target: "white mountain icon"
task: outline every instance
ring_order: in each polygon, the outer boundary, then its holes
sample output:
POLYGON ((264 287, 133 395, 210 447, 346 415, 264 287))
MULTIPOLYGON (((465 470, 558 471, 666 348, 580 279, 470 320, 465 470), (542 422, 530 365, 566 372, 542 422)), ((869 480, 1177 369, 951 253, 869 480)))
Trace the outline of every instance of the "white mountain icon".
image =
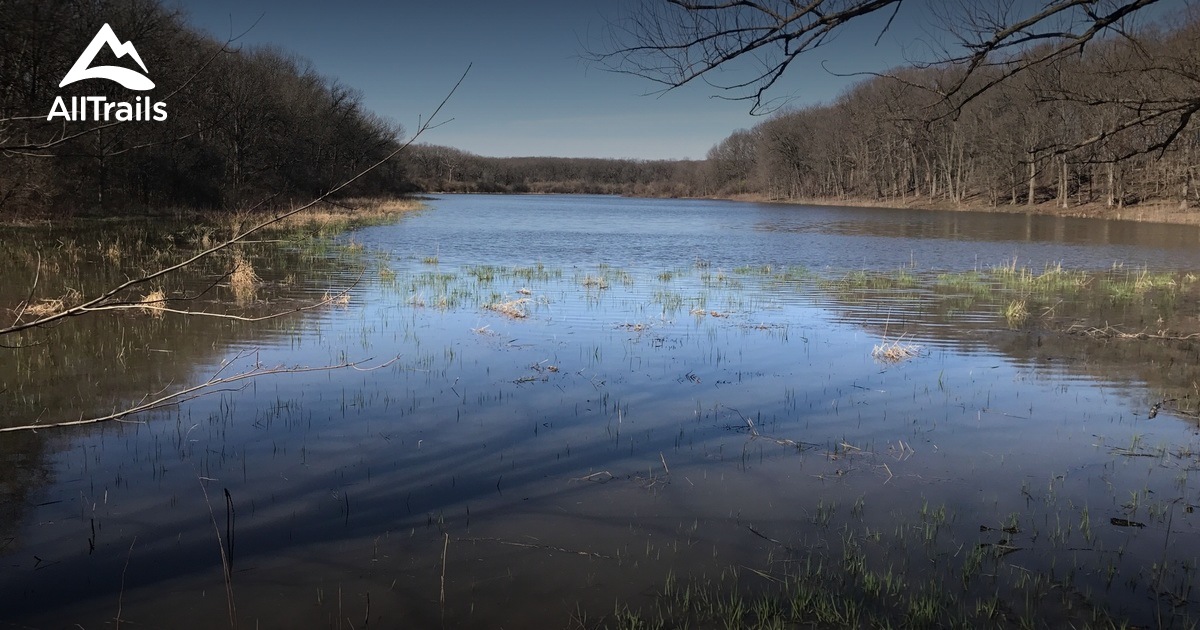
POLYGON ((118 83, 128 89, 143 91, 152 89, 156 86, 148 77, 133 70, 116 66, 103 66, 89 67, 103 46, 107 45, 118 58, 128 55, 141 67, 143 71, 149 73, 145 65, 131 42, 121 43, 110 26, 106 22, 100 29, 60 83, 60 88, 84 79, 107 79, 118 83))

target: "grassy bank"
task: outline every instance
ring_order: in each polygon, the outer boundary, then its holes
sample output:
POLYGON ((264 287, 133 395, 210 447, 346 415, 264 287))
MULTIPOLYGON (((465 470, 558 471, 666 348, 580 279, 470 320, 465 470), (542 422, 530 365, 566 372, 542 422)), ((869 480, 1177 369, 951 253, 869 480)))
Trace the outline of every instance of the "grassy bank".
MULTIPOLYGON (((166 222, 191 224, 200 229, 247 227, 287 211, 287 207, 246 211, 199 210, 173 208, 150 212, 126 212, 114 211, 103 215, 84 211, 67 214, 23 214, 0 215, 0 227, 59 227, 73 223, 103 222, 107 223, 118 222, 159 224, 166 222)), ((272 233, 299 232, 330 235, 354 227, 388 222, 400 216, 424 208, 420 199, 403 197, 399 198, 357 198, 322 203, 283 220, 269 228, 272 233)))

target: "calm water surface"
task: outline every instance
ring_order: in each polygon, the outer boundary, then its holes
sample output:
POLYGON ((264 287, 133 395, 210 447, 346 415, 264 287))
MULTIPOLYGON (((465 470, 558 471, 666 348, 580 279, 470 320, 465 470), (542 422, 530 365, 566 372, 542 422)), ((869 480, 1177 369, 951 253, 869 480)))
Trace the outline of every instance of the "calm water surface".
MULTIPOLYGON (((6 426, 100 414, 151 392, 195 384, 219 371, 360 363, 357 368, 270 375, 120 423, 82 429, 0 434, 0 622, 19 627, 98 627, 118 623, 148 627, 548 627, 603 623, 616 602, 647 609, 669 576, 756 593, 815 559, 836 567, 854 549, 873 570, 905 573, 908 592, 952 583, 969 602, 1003 600, 997 623, 1031 619, 1044 626, 1073 617, 1062 601, 1104 606, 1136 624, 1183 625, 1200 611, 1191 587, 1200 545, 1194 486, 1200 443, 1184 397, 1195 396, 1197 349, 1187 340, 1096 339, 1063 331, 1067 324, 1139 331, 1200 330, 1187 273, 1200 269, 1200 230, 1190 227, 1000 215, 562 196, 452 196, 430 200, 428 210, 392 225, 361 228, 325 253, 281 245, 251 250, 269 296, 242 308, 265 313, 355 283, 351 303, 258 324, 105 313, 46 332, 41 346, 6 350, 0 394, 6 426), (1038 272, 1050 265, 1126 277, 1171 271, 1179 288, 1119 299, 1082 292, 1059 297, 951 287, 945 276, 1015 263, 1038 272), (872 353, 877 346, 900 343, 913 356, 893 363, 872 353), (1034 315, 1014 325, 1001 313, 1018 298, 1034 315), (505 302, 527 316, 513 319, 488 306, 505 302), (884 282, 848 281, 861 271, 884 282)), ((24 236, 2 242, 18 282, 0 295, 0 307, 12 308, 28 294, 29 243, 60 252, 62 240, 24 236)), ((121 275, 90 254, 66 275, 121 275)), ((179 280, 178 290, 205 284, 199 277, 179 280)))

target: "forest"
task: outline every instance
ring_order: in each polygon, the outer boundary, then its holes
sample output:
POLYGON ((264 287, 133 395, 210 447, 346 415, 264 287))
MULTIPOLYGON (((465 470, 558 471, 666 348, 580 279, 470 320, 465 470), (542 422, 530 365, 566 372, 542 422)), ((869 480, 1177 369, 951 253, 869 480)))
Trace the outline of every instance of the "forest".
MULTIPOLYGON (((1187 208, 1200 201, 1200 122, 1200 12, 1190 11, 1167 25, 1148 24, 1093 39, 1066 54, 1036 44, 988 57, 984 63, 947 63, 900 67, 863 78, 832 102, 781 108, 750 129, 737 130, 713 147, 702 161, 480 156, 449 147, 419 144, 344 190, 346 196, 385 196, 422 192, 580 193, 683 197, 742 197, 775 200, 970 207, 1053 205, 1062 209, 1084 204, 1113 208, 1145 203, 1187 208)), ((0 216, 64 210, 116 215, 175 208, 234 209, 315 197, 397 148, 405 129, 363 107, 363 93, 321 73, 302 57, 276 48, 242 46, 234 32, 224 41, 187 27, 185 16, 154 0, 78 2, 9 0, 0 5, 0 216), (98 29, 107 21, 121 40, 135 42, 157 87, 152 93, 170 109, 166 120, 122 122, 46 120, 55 99, 97 94, 118 101, 129 92, 105 80, 58 85, 98 29)), ((106 47, 95 63, 120 63, 106 47)))
POLYGON ((1117 208, 1131 204, 1160 203, 1188 209, 1200 201, 1200 123, 1194 116, 1200 109, 1200 14, 1192 11, 1171 28, 1148 26, 1091 43, 1076 54, 1053 57, 1048 63, 1033 63, 1051 56, 1044 47, 1033 47, 1016 56, 967 69, 958 65, 898 68, 860 81, 832 103, 783 110, 749 130, 738 130, 709 150, 707 188, 699 193, 721 196, 748 194, 783 200, 815 199, 984 206, 1052 204, 1060 209, 1087 203, 1117 208), (943 97, 952 93, 967 97, 956 99, 943 97))
MULTIPOLYGON (((185 16, 153 0, 74 2, 63 0, 7 0, 0 3, 0 185, 0 216, 51 211, 85 211, 103 214, 127 214, 166 209, 234 209, 315 197, 396 149, 404 129, 364 108, 361 92, 319 73, 310 63, 289 52, 219 40, 188 27, 185 16), (129 91, 110 81, 85 81, 60 88, 58 84, 105 22, 122 42, 134 43, 156 88, 149 94, 166 105, 166 121, 47 121, 55 97, 104 96, 110 101, 132 101, 129 91)), ((401 162, 391 162, 356 183, 347 195, 395 194, 408 190, 401 162)), ((105 47, 95 59, 95 64, 132 65, 105 47)))

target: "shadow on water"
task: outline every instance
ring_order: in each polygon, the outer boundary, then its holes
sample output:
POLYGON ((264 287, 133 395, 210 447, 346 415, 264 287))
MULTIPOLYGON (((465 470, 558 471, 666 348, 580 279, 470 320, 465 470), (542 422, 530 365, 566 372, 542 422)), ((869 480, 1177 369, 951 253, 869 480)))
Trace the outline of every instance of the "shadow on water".
MULTIPOLYGON (((401 224, 366 228, 351 235, 356 243, 260 243, 245 251, 263 285, 237 313, 269 313, 317 299, 366 271, 349 304, 258 323, 109 312, 65 322, 0 364, 0 404, 7 424, 99 413, 150 392, 202 381, 222 364, 326 365, 373 356, 376 368, 276 375, 132 419, 99 427, 0 435, 0 622, 47 627, 112 623, 212 627, 230 622, 290 627, 627 625, 663 614, 685 625, 811 619, 828 626, 885 621, 919 624, 1052 625, 1126 620, 1187 625, 1199 606, 1190 593, 1200 550, 1190 490, 1199 455, 1193 341, 1113 336, 1113 331, 1196 332, 1196 283, 1180 270, 1200 268, 1200 259, 1182 247, 1174 260, 1148 241, 1049 235, 1014 253, 1015 237, 980 241, 1000 255, 961 261, 960 215, 914 215, 903 245, 874 251, 871 239, 898 239, 892 216, 849 252, 837 209, 540 196, 451 198, 401 224), (1059 247, 1082 262, 1049 274, 1007 263, 1059 247), (903 266, 913 260, 955 260, 954 265, 903 266), (762 240, 763 222, 787 224, 762 240)), ((39 236, 45 274, 37 297, 62 295, 71 286, 94 290, 194 245, 149 231, 109 257, 108 237, 39 236)), ((193 304, 229 309, 222 260, 174 281, 172 292, 216 287, 193 304)), ((29 277, 37 258, 18 246, 2 247, 7 264, 29 277)), ((14 309, 23 290, 0 296, 0 307, 14 309)), ((846 211, 841 223, 863 223, 862 212, 846 211)))

